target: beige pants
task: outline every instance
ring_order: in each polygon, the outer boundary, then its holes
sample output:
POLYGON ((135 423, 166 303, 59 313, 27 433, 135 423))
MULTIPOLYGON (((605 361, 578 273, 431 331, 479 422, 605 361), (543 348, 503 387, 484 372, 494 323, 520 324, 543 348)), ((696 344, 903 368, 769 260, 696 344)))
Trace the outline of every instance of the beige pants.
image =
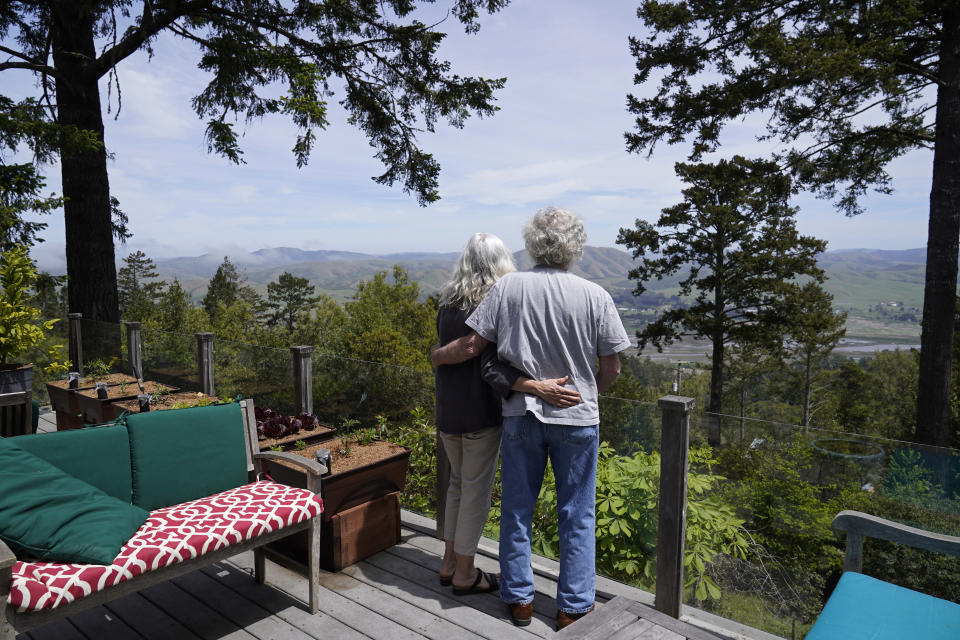
POLYGON ((439 432, 450 466, 450 477, 446 500, 444 527, 444 539, 454 542, 454 553, 467 556, 475 556, 480 538, 487 519, 498 461, 502 430, 500 426, 460 435, 439 432))

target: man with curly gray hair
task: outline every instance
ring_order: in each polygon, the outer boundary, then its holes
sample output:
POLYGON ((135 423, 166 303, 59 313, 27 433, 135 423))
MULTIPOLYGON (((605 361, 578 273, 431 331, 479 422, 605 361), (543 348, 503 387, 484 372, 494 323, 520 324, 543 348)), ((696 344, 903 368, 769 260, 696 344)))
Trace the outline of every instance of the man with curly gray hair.
POLYGON ((579 393, 581 401, 571 406, 554 406, 533 393, 516 392, 503 399, 503 438, 501 450, 501 477, 503 482, 500 535, 501 597, 509 606, 511 618, 519 627, 531 623, 535 585, 531 565, 531 522, 548 458, 556 479, 560 569, 557 590, 557 629, 564 627, 593 610, 595 594, 595 505, 599 418, 598 396, 621 372, 618 353, 631 345, 610 295, 601 287, 567 271, 582 255, 586 236, 582 220, 565 209, 550 207, 537 211, 522 233, 529 253, 537 265, 532 270, 506 274, 490 290, 466 323, 479 335, 478 348, 495 341, 499 360, 516 368, 535 381, 570 376, 564 386, 579 393))

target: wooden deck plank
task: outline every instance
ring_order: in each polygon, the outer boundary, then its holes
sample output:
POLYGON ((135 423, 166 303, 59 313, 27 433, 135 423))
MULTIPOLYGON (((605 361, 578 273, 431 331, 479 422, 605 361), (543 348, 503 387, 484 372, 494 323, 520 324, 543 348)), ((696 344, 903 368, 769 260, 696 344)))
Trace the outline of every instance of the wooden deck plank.
POLYGON ((77 613, 70 617, 70 622, 85 636, 91 640, 105 638, 112 640, 142 640, 141 636, 118 617, 114 616, 105 607, 99 606, 77 613))
POLYGON ((344 569, 344 571, 414 606, 439 616, 460 628, 472 630, 476 635, 493 640, 509 639, 530 640, 552 633, 552 627, 536 616, 530 626, 521 628, 514 626, 507 616, 506 608, 496 595, 486 594, 464 597, 454 597, 448 589, 439 585, 433 572, 390 554, 382 552, 362 563, 344 569), (480 611, 473 607, 484 607, 480 611))
POLYGON ((633 602, 629 608, 630 611, 641 618, 652 621, 655 625, 672 631, 684 638, 691 640, 718 640, 719 636, 667 615, 657 610, 640 603, 633 602))
POLYGON ((656 624, 652 624, 634 637, 630 640, 686 640, 686 636, 656 624))
POLYGON ((164 582, 139 592, 153 604, 178 621, 203 640, 254 640, 252 635, 170 582, 164 582))
MULTIPOLYGON (((380 607, 380 594, 376 589, 349 576, 320 571, 320 610, 344 624, 376 640, 418 640, 425 637, 388 616, 393 598, 386 598, 380 607), (372 601, 374 608, 368 608, 363 604, 372 601)), ((266 577, 267 582, 296 597, 306 597, 307 587, 304 577, 284 567, 268 562, 266 577)), ((253 567, 253 554, 249 553, 231 558, 231 563, 248 570, 253 567)), ((413 624, 430 624, 432 618, 422 613, 413 624)))
POLYGON ((281 619, 276 617, 257 603, 250 600, 221 584, 216 579, 198 571, 174 578, 173 583, 257 638, 269 638, 277 640, 302 640, 304 634, 300 630, 281 619))
POLYGON ((135 593, 131 595, 111 602, 103 606, 111 613, 137 632, 141 636, 148 640, 168 640, 174 638, 178 640, 200 640, 199 636, 190 631, 180 623, 139 594, 135 593))
POLYGON ((638 619, 636 615, 627 610, 634 602, 624 597, 618 597, 600 606, 585 617, 557 633, 555 637, 559 640, 570 640, 574 639, 583 640, 604 640, 609 633, 619 630, 624 624, 611 629, 607 627, 615 620, 619 620, 623 614, 627 614, 632 620, 638 619))
MULTIPOLYGON (((273 585, 275 568, 272 564, 268 569, 268 585, 257 584, 248 572, 230 563, 224 562, 208 566, 201 570, 210 577, 243 596, 255 602, 271 613, 312 637, 321 637, 325 640, 362 640, 369 637, 344 624, 327 612, 324 607, 325 597, 320 599, 321 607, 317 614, 311 614, 304 603, 290 594, 273 585)), ((252 551, 249 562, 253 562, 252 551)), ((306 583, 306 579, 300 578, 302 582, 306 583)))
POLYGON ((649 629, 653 626, 653 623, 647 620, 640 619, 633 616, 632 623, 626 626, 607 638, 606 640, 637 640, 649 629))
POLYGON ((16 635, 16 640, 88 640, 78 629, 67 620, 59 620, 47 624, 32 630, 25 634, 16 635))
MULTIPOLYGON (((407 558, 436 573, 444 548, 444 542, 417 532, 409 531, 409 535, 404 535, 402 543, 385 551, 407 558), (426 556, 410 553, 409 548, 414 548, 427 552, 426 556)), ((535 595, 534 604, 534 611, 551 620, 555 619, 557 611, 555 598, 557 581, 534 573, 534 580, 535 595)), ((499 572, 499 562, 495 559, 478 554, 475 559, 475 564, 485 571, 499 572)), ((599 596, 598 601, 603 602, 603 598, 599 596)))

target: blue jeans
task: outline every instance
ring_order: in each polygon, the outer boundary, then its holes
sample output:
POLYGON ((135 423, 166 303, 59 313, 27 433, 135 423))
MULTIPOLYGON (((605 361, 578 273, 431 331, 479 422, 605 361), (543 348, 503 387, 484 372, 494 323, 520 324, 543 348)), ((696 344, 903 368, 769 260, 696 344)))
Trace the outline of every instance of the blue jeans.
POLYGON ((500 590, 503 601, 509 604, 531 602, 534 597, 534 578, 531 566, 531 522, 542 483, 548 456, 556 479, 560 567, 556 598, 558 609, 568 613, 581 613, 589 610, 595 600, 595 523, 596 475, 598 448, 598 425, 584 427, 546 424, 529 414, 504 417, 501 456, 502 501, 499 551, 501 573, 500 590))

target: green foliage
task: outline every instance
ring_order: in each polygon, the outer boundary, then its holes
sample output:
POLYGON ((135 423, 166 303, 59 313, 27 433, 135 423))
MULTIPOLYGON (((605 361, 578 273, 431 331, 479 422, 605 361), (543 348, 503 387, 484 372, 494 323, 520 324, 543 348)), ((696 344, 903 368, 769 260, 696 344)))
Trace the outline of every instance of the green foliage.
POLYGON ((155 264, 141 250, 129 254, 123 261, 125 265, 118 270, 118 295, 121 313, 123 317, 136 321, 142 321, 152 315, 167 283, 161 280, 157 281, 158 275, 155 264))
POLYGON ((693 136, 692 156, 717 149, 724 124, 742 119, 750 112, 763 112, 767 130, 758 137, 783 143, 774 160, 790 170, 800 185, 828 198, 836 198, 838 185, 844 188, 837 205, 848 214, 860 212, 857 201, 870 186, 888 193, 890 177, 884 169, 889 162, 912 148, 933 146, 933 120, 925 89, 946 71, 938 68, 943 16, 940 6, 923 2, 890 0, 868 3, 812 3, 799 0, 780 1, 665 2, 645 0, 637 12, 652 37, 630 39, 631 50, 637 61, 636 85, 644 87, 645 97, 628 97, 629 110, 637 116, 635 132, 627 134, 629 151, 651 150, 660 140, 673 144, 693 136), (657 88, 651 92, 651 77, 656 77, 657 88))
POLYGON ((298 316, 302 313, 309 311, 309 307, 320 299, 315 294, 315 287, 309 284, 309 279, 294 276, 288 272, 284 272, 278 278, 278 282, 270 282, 267 286, 267 298, 266 307, 270 310, 266 317, 267 324, 271 326, 281 325, 286 328, 288 333, 293 333, 298 316))
POLYGON ((404 508, 429 515, 435 515, 437 511, 436 484, 437 437, 428 410, 418 406, 409 412, 409 419, 398 424, 391 432, 390 441, 411 449, 410 462, 407 474, 406 487, 401 497, 401 501, 404 508))
POLYGON ((37 279, 37 271, 35 265, 28 255, 26 247, 19 246, 0 253, 0 365, 8 364, 42 342, 46 331, 51 331, 58 320, 41 320, 41 311, 30 304, 30 293, 37 279))
POLYGON ((306 449, 307 445, 305 441, 303 440, 296 440, 294 443, 294 448, 297 450, 302 450, 306 449))
POLYGON ((117 357, 112 357, 108 360, 104 360, 100 358, 94 359, 84 363, 84 372, 89 379, 94 382, 102 380, 111 374, 113 368, 119 360, 117 357))
POLYGON ((713 164, 676 164, 677 174, 691 186, 683 190, 684 202, 664 209, 656 224, 637 219, 634 229, 621 229, 617 242, 628 247, 640 262, 628 275, 637 282, 635 295, 644 293, 648 281, 686 272, 679 284, 681 296, 695 296, 688 308, 671 308, 636 334, 641 349, 649 342, 660 348, 683 336, 708 337, 713 343, 712 389, 709 410, 717 413, 722 410, 722 374, 724 346, 729 342, 778 344, 791 310, 787 301, 798 287, 791 281, 802 274, 821 282, 823 276, 814 259, 825 247, 825 242, 797 233, 795 221, 796 210, 787 204, 793 186, 775 163, 736 157, 713 164))
POLYGON ((245 285, 246 279, 237 266, 230 261, 229 257, 225 256, 209 283, 207 292, 202 301, 202 306, 211 321, 216 322, 222 308, 229 308, 236 302, 242 299, 249 303, 251 307, 258 308, 262 305, 259 297, 253 289, 245 285))

